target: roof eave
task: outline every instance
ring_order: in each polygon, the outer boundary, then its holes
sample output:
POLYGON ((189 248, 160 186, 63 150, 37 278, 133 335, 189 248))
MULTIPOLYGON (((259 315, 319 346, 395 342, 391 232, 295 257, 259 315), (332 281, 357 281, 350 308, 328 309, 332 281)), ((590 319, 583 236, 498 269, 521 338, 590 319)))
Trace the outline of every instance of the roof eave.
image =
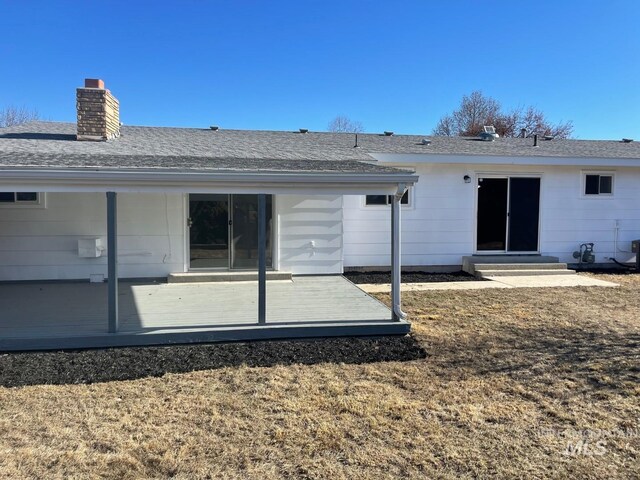
POLYGON ((435 163, 450 164, 481 164, 504 165, 534 165, 557 166, 581 166, 594 167, 598 166, 619 167, 640 167, 640 158, 600 157, 592 157, 546 156, 542 155, 530 156, 475 154, 453 154, 443 153, 403 154, 371 153, 380 163, 391 165, 395 164, 406 165, 435 163))
POLYGON ((384 193, 392 192, 399 184, 412 185, 418 181, 418 176, 410 172, 351 173, 339 172, 234 172, 143 170, 110 170, 14 168, 3 168, 0 180, 0 190, 5 189, 16 191, 51 191, 99 192, 110 191, 133 192, 204 192, 237 193, 274 193, 307 194, 313 193, 338 194, 384 193))

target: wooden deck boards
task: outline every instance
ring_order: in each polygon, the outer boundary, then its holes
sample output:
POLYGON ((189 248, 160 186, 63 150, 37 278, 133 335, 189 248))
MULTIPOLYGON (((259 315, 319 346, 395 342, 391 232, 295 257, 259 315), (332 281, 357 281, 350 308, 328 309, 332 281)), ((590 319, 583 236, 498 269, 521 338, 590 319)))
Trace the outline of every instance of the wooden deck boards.
MULTIPOLYGON (((0 284, 0 349, 13 349, 19 346, 39 345, 43 348, 72 345, 81 346, 84 338, 89 346, 123 343, 123 337, 129 337, 127 344, 137 344, 134 337, 158 334, 158 343, 171 343, 171 335, 179 333, 189 341, 197 341, 198 334, 207 332, 202 341, 215 341, 215 332, 221 333, 221 339, 270 338, 270 329, 276 339, 287 335, 301 337, 306 329, 313 336, 322 336, 324 325, 326 332, 339 332, 341 327, 367 334, 367 326, 380 326, 380 332, 393 331, 390 309, 340 276, 319 276, 314 277, 295 277, 290 281, 275 280, 267 282, 267 325, 257 328, 257 282, 199 283, 178 284, 121 282, 119 291, 120 319, 119 340, 104 340, 114 336, 107 334, 107 293, 105 284, 65 283, 0 284), (60 341, 66 338, 76 338, 76 342, 60 341)), ((155 343, 147 338, 141 344, 155 343)))

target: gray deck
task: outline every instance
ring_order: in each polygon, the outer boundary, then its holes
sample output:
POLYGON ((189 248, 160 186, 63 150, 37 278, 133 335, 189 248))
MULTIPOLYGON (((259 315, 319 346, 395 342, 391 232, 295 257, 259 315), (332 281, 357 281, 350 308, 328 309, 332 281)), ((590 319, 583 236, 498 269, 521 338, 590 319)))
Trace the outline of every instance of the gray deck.
POLYGON ((295 277, 290 281, 268 281, 267 286, 267 325, 257 325, 257 282, 199 283, 181 284, 121 282, 119 291, 120 327, 118 334, 107 334, 107 288, 105 284, 65 283, 0 284, 0 350, 95 347, 133 345, 325 336, 406 334, 410 328, 407 322, 392 322, 390 309, 342 277, 295 277))

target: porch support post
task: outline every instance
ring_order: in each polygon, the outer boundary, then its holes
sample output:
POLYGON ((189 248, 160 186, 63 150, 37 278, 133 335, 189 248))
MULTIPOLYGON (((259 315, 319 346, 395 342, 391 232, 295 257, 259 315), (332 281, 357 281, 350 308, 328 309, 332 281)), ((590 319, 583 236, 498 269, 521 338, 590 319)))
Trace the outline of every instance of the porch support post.
POLYGON ((117 196, 116 192, 107 192, 107 243, 108 277, 108 333, 117 333, 119 325, 118 304, 118 277, 117 254, 117 196))
POLYGON ((401 309, 401 236, 400 232, 401 218, 401 200, 406 190, 406 185, 400 184, 395 195, 392 195, 391 212, 391 285, 392 307, 392 321, 400 321, 405 319, 406 315, 401 309))
POLYGON ((266 194, 258 194, 258 324, 266 324, 266 236, 266 194))

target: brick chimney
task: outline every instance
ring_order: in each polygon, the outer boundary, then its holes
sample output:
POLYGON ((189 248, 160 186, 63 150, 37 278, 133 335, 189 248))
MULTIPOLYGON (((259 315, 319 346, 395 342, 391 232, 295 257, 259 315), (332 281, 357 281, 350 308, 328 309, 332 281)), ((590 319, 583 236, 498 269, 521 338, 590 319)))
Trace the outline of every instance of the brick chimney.
POLYGON ((105 89, 103 80, 97 79, 85 79, 85 83, 84 88, 77 88, 77 140, 84 141, 105 141, 120 137, 119 103, 109 90, 105 89))

